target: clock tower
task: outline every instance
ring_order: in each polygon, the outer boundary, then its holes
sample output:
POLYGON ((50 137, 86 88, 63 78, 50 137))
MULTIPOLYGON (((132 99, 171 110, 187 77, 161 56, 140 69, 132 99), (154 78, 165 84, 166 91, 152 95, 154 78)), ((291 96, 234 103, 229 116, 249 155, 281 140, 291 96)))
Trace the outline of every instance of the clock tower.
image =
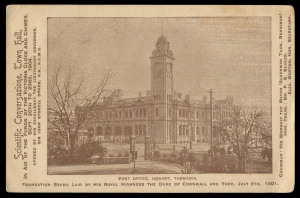
POLYGON ((171 50, 169 50, 169 43, 166 37, 162 35, 158 39, 156 43, 156 49, 153 50, 152 55, 150 58, 151 60, 151 89, 152 95, 156 101, 167 103, 171 101, 171 97, 173 92, 173 62, 175 59, 171 50))
POLYGON ((163 143, 167 143, 171 141, 171 127, 169 121, 171 121, 171 107, 173 95, 173 62, 175 59, 172 52, 169 48, 169 43, 167 39, 163 34, 158 39, 156 43, 156 48, 152 52, 152 56, 150 57, 151 63, 151 89, 153 105, 153 119, 158 121, 153 130, 155 134, 153 134, 154 138, 159 142, 163 143))

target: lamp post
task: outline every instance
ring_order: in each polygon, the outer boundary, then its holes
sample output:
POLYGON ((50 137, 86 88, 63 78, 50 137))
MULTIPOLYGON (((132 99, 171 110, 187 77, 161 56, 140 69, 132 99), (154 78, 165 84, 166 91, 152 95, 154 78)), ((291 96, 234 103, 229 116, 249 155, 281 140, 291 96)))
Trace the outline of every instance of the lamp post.
POLYGON ((133 171, 135 171, 135 156, 136 158, 135 151, 135 143, 136 139, 134 135, 133 136, 132 134, 131 139, 130 149, 132 153, 133 159, 134 164, 133 171))

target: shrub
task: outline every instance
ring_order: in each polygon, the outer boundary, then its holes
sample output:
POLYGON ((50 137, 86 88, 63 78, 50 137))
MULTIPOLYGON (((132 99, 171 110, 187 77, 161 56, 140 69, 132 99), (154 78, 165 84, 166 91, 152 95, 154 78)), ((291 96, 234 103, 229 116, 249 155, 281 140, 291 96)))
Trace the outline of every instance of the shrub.
POLYGON ((195 153, 191 152, 189 152, 187 156, 187 161, 192 162, 192 163, 196 161, 196 157, 195 153))
POLYGON ((236 172, 238 167, 237 166, 238 163, 237 158, 236 156, 232 154, 230 155, 223 155, 217 154, 213 156, 212 161, 212 166, 213 166, 211 171, 214 172, 221 172, 232 173, 236 172))
POLYGON ((154 159, 156 160, 160 159, 161 155, 160 151, 159 150, 155 150, 154 153, 154 159))
POLYGON ((214 154, 212 158, 212 166, 213 166, 211 171, 219 173, 224 172, 225 172, 225 162, 224 164, 225 160, 224 162, 225 159, 223 159, 223 155, 218 154, 214 154))
POLYGON ((130 154, 127 150, 124 154, 124 157, 129 157, 130 155, 130 154))
POLYGON ((209 155, 208 154, 204 154, 202 158, 202 164, 205 165, 209 165, 209 155))
POLYGON ((182 147, 184 148, 180 151, 179 158, 178 159, 180 164, 182 164, 189 161, 189 152, 187 148, 186 147, 182 147))
POLYGON ((117 157, 122 157, 122 153, 118 153, 117 157))
POLYGON ((177 154, 174 152, 173 151, 170 155, 170 160, 171 162, 175 162, 177 159, 177 154))
POLYGON ((99 161, 100 160, 106 154, 107 150, 106 148, 102 146, 102 144, 96 141, 89 141, 91 142, 87 142, 79 146, 74 152, 73 157, 74 157, 74 161, 78 163, 86 163, 90 162, 90 158, 93 156, 98 156, 99 161))
POLYGON ((193 164, 196 160, 196 158, 195 153, 194 153, 190 151, 185 147, 184 146, 180 153, 178 160, 180 169, 183 174, 190 174, 192 171, 194 167, 194 164, 193 164))
POLYGON ((190 162, 185 162, 181 164, 179 164, 179 168, 180 167, 182 173, 185 174, 191 174, 193 168, 193 164, 190 162))
POLYGON ((58 146, 48 149, 48 163, 49 165, 60 164, 67 164, 72 163, 72 160, 70 156, 70 152, 67 148, 58 146))

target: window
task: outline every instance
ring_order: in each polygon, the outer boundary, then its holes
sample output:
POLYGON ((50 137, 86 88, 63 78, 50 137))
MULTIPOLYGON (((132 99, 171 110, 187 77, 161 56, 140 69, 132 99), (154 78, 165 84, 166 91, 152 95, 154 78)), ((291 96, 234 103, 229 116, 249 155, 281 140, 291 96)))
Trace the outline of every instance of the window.
POLYGON ((135 128, 135 134, 138 135, 139 135, 138 125, 136 125, 135 128))
POLYGON ((140 110, 139 108, 139 117, 142 117, 142 113, 143 113, 141 108, 140 110))
POLYGON ((106 127, 105 130, 105 135, 107 136, 111 136, 112 134, 112 132, 111 127, 106 127))
POLYGON ((167 101, 170 102, 171 102, 171 95, 169 93, 167 96, 167 101))
POLYGON ((206 128, 202 127, 202 135, 206 134, 205 133, 205 129, 206 128))
POLYGON ((130 109, 129 114, 130 118, 132 118, 132 111, 130 109))
POLYGON ((196 131, 197 135, 201 135, 199 133, 199 127, 196 128, 197 133, 196 131))
POLYGON ((146 108, 143 108, 143 117, 146 117, 146 108))
POLYGON ((179 110, 179 117, 182 117, 182 112, 183 111, 179 110))
POLYGON ((122 127, 121 126, 117 126, 115 129, 115 134, 119 136, 122 135, 122 127))
POLYGON ((156 115, 157 117, 159 113, 159 109, 157 108, 156 108, 156 115))
POLYGON ((182 136, 182 125, 179 125, 179 136, 182 136))
POLYGON ((187 126, 183 125, 183 136, 186 136, 186 127, 187 126))
POLYGON ((142 125, 139 125, 139 130, 138 135, 142 135, 142 125))
POLYGON ((146 133, 146 125, 143 125, 143 130, 142 128, 143 132, 142 130, 142 135, 144 135, 145 137, 146 133))
POLYGON ((189 136, 189 127, 190 126, 186 125, 186 136, 189 136))
POLYGON ((103 128, 100 126, 99 125, 96 129, 96 136, 99 136, 103 135, 103 128))

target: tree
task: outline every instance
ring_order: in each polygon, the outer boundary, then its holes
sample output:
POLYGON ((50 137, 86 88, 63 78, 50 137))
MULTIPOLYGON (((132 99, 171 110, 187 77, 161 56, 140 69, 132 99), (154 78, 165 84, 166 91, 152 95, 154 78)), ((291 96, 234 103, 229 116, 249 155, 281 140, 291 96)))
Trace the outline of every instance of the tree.
POLYGON ((65 138, 67 146, 70 150, 71 156, 75 148, 78 135, 78 131, 82 128, 85 123, 98 102, 111 92, 108 88, 108 83, 112 76, 112 72, 110 68, 104 71, 102 77, 98 78, 100 81, 93 82, 94 88, 90 85, 86 83, 87 78, 84 78, 83 72, 75 72, 71 67, 65 68, 62 68, 60 63, 57 69, 48 78, 48 100, 50 104, 48 107, 48 125, 50 125, 52 129, 51 131, 65 138), (88 86, 90 89, 87 89, 88 86))
POLYGON ((196 160, 196 158, 193 152, 190 151, 185 147, 184 146, 180 153, 179 159, 178 160, 179 164, 178 165, 181 170, 182 173, 185 174, 191 174, 192 171, 194 167, 194 164, 193 164, 196 160))
POLYGON ((232 108, 232 115, 230 118, 224 119, 221 118, 215 122, 214 130, 220 134, 220 139, 222 144, 233 148, 233 153, 237 155, 238 161, 238 168, 239 172, 245 172, 246 161, 248 157, 250 157, 254 150, 268 147, 268 144, 271 145, 270 143, 272 135, 271 134, 271 126, 269 121, 266 116, 266 112, 259 110, 256 108, 243 109, 241 106, 233 105, 232 108))

